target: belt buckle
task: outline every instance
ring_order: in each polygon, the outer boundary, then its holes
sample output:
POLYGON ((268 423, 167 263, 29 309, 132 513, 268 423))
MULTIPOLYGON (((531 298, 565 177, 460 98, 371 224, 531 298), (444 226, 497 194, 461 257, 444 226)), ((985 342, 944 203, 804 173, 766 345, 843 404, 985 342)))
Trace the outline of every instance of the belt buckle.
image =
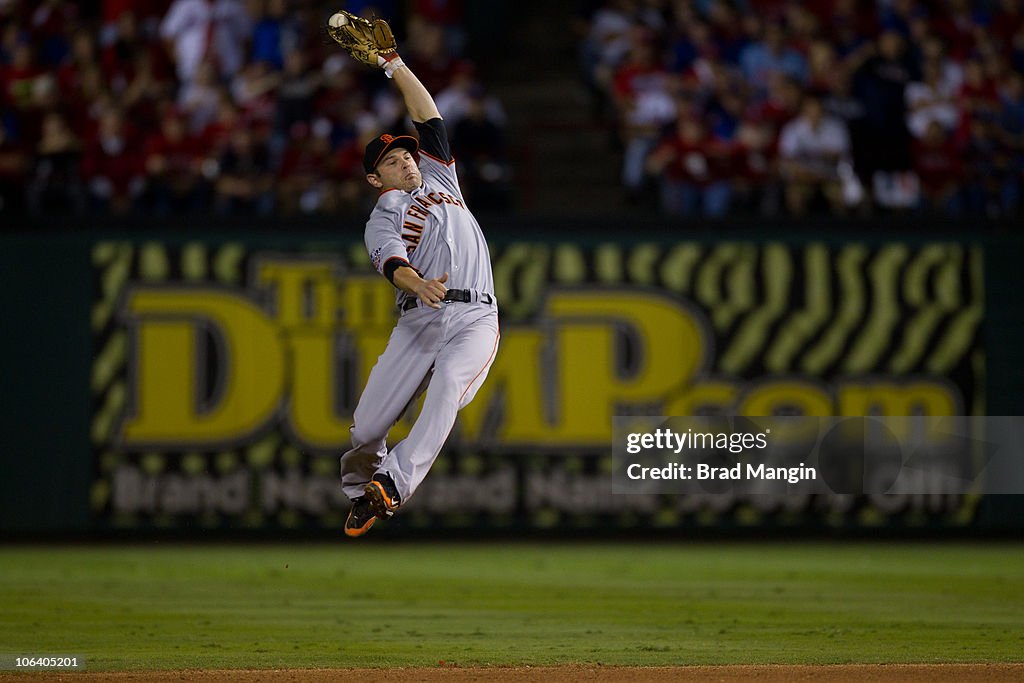
POLYGON ((472 300, 469 290, 450 289, 446 291, 443 301, 449 302, 466 303, 472 300))

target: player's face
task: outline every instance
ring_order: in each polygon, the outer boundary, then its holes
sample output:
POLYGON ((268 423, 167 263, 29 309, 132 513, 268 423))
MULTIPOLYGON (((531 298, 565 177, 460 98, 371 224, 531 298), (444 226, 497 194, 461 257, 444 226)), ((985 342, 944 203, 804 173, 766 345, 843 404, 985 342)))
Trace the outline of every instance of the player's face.
POLYGON ((408 150, 401 148, 396 148, 388 152, 377 166, 375 174, 371 174, 368 178, 371 184, 380 189, 396 188, 405 191, 411 191, 419 187, 422 183, 422 178, 414 158, 408 150))

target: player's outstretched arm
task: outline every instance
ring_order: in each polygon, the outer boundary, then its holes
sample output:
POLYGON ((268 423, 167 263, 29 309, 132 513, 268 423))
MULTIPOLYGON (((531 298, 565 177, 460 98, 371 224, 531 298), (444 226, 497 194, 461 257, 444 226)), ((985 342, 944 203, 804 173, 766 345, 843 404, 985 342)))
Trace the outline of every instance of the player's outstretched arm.
POLYGON ((403 63, 400 67, 394 70, 392 78, 402 94, 408 111, 413 121, 422 123, 441 116, 431 95, 411 70, 403 63))

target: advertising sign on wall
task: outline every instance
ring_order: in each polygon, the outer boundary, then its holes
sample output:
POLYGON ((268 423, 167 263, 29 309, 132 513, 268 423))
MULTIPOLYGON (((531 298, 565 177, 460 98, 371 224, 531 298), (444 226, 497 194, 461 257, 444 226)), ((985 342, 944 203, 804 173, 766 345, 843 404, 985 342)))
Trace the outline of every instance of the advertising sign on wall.
MULTIPOLYGON (((920 500, 893 496, 859 501, 810 495, 803 500, 709 496, 612 495, 609 472, 613 417, 633 415, 983 415, 985 365, 979 330, 984 315, 982 249, 944 242, 920 245, 683 243, 660 245, 509 244, 492 254, 502 322, 500 351, 483 388, 461 415, 444 454, 409 507, 407 524, 456 526, 655 525, 779 522, 826 518, 838 523, 873 523, 898 515, 971 519, 969 497, 920 500)), ((174 526, 185 523, 219 527, 338 527, 348 506, 337 483, 337 458, 347 446, 351 416, 360 391, 395 322, 394 288, 369 268, 362 245, 308 244, 269 249, 241 244, 103 242, 93 248, 95 282, 92 440, 95 454, 94 513, 112 527, 174 526)), ((407 435, 415 410, 390 433, 392 444, 407 435)))

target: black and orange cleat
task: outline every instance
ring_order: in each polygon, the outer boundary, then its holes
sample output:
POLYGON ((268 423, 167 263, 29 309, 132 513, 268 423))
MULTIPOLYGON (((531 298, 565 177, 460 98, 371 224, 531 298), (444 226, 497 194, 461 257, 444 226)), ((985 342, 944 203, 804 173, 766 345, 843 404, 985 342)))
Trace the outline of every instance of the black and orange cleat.
POLYGON ((371 503, 365 495, 353 500, 352 507, 346 520, 344 527, 345 534, 350 537, 358 537, 369 531, 376 521, 377 517, 374 511, 371 503))
POLYGON ((365 487, 365 498, 369 500, 370 506, 378 518, 383 519, 392 516, 401 504, 400 498, 393 480, 389 475, 379 473, 374 475, 372 479, 365 487))

